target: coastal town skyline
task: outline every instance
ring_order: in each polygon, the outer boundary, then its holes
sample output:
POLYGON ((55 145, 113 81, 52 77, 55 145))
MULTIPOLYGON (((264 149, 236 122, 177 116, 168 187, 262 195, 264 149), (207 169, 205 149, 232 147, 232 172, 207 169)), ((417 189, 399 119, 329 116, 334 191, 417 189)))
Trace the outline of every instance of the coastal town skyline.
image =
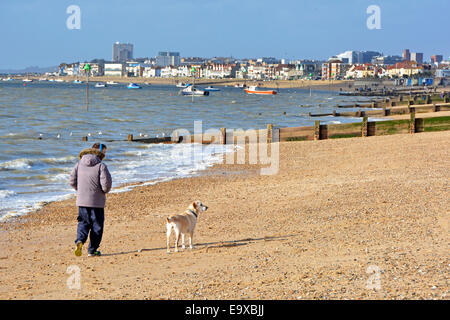
POLYGON ((186 57, 229 57, 248 58, 271 57, 288 60, 303 59, 326 60, 331 56, 349 50, 368 50, 378 51, 386 55, 399 55, 405 47, 414 52, 423 52, 425 62, 434 54, 442 54, 447 60, 450 52, 449 44, 442 40, 441 31, 445 30, 445 13, 450 6, 447 2, 438 0, 431 1, 425 6, 419 2, 397 1, 393 3, 386 1, 349 1, 339 4, 328 1, 309 3, 305 1, 280 1, 273 10, 273 1, 262 1, 256 6, 254 1, 239 3, 235 1, 176 1, 169 3, 148 3, 136 1, 140 10, 135 10, 135 6, 119 1, 91 3, 84 1, 50 1, 42 2, 28 0, 18 3, 5 1, 0 4, 0 20, 4 30, 16 20, 21 20, 20 26, 2 34, 8 49, 0 53, 0 69, 21 69, 31 66, 48 67, 57 65, 63 61, 88 61, 98 58, 109 60, 111 53, 111 44, 117 41, 133 43, 135 47, 135 57, 151 57, 161 50, 177 51, 186 57), (370 15, 365 10, 372 5, 379 6, 381 14, 380 28, 372 30, 365 25, 370 15), (66 10, 72 5, 77 5, 80 10, 80 29, 70 30, 65 26, 70 14, 66 10), (420 5, 430 18, 426 23, 420 23, 423 11, 417 10, 420 5), (128 18, 126 12, 133 12, 133 18, 128 18), (402 19, 398 18, 399 9, 402 13, 402 19))

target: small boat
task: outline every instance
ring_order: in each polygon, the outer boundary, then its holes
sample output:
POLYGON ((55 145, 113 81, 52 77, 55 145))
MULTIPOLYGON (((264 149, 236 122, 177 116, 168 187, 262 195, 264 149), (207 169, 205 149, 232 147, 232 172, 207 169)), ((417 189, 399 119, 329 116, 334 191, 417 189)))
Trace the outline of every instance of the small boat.
POLYGON ((62 79, 55 79, 55 82, 64 82, 64 80, 62 79))
POLYGON ((254 94, 269 95, 273 95, 277 94, 277 91, 273 90, 258 90, 256 86, 250 86, 249 89, 245 89, 243 90, 249 94, 254 94))
POLYGON ((22 82, 31 82, 34 80, 26 78, 22 80, 24 81, 22 82))
POLYGON ((177 84, 176 83, 176 87, 181 88, 186 88, 190 86, 191 86, 191 84, 187 84, 182 82, 177 84))
POLYGON ((118 83, 113 81, 109 81, 105 83, 108 85, 117 85, 118 83))
POLYGON ((77 79, 72 82, 75 84, 81 84, 84 82, 82 81, 77 79))
POLYGON ((102 83, 96 83, 95 86, 97 88, 105 88, 106 86, 106 84, 102 83))
POLYGON ((221 90, 212 86, 209 86, 204 89, 206 91, 211 91, 209 92, 214 91, 219 91, 221 90))
POLYGON ((180 91, 182 95, 195 96, 207 96, 209 95, 209 91, 201 90, 191 85, 186 88, 180 91))
POLYGON ((39 78, 38 81, 47 81, 47 79, 45 78, 39 78))
POLYGON ((3 78, 2 81, 13 81, 13 79, 9 77, 7 78, 3 78))
POLYGON ((233 87, 240 88, 245 88, 246 86, 246 84, 237 84, 233 87))
POLYGON ((129 89, 141 89, 141 86, 138 85, 134 83, 130 83, 127 87, 129 89))

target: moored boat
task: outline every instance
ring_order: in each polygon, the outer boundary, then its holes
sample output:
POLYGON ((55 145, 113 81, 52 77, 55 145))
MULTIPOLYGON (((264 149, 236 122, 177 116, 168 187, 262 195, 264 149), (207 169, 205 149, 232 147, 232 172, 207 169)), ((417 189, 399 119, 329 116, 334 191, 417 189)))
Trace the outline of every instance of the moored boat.
POLYGON ((72 82, 75 84, 81 84, 84 82, 82 81, 77 79, 72 82))
POLYGON ((219 91, 221 90, 212 86, 209 86, 204 89, 206 91, 219 91))
POLYGON ((118 83, 113 81, 109 81, 105 83, 108 85, 117 85, 118 83))
POLYGON ((249 94, 253 94, 268 95, 273 95, 277 94, 277 91, 273 90, 258 90, 256 86, 251 86, 247 89, 245 89, 243 90, 249 94))
POLYGON ((176 87, 181 88, 185 88, 191 86, 191 84, 186 83, 182 82, 177 84, 176 83, 176 87))
POLYGON ((138 85, 134 83, 130 83, 127 87, 129 89, 141 89, 141 86, 138 85))
POLYGON ((96 83, 95 86, 97 88, 105 88, 106 86, 106 84, 102 83, 98 82, 100 83, 96 83))
POLYGON ((194 86, 190 86, 180 91, 182 95, 197 96, 207 96, 209 95, 209 91, 201 90, 197 88, 194 86))

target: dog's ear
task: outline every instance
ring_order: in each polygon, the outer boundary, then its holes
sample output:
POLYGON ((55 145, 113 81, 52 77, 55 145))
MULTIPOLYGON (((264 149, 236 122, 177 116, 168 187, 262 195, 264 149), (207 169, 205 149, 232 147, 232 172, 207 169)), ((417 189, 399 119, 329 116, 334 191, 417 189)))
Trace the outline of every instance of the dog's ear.
POLYGON ((196 202, 193 202, 192 205, 195 210, 197 210, 197 206, 196 202))

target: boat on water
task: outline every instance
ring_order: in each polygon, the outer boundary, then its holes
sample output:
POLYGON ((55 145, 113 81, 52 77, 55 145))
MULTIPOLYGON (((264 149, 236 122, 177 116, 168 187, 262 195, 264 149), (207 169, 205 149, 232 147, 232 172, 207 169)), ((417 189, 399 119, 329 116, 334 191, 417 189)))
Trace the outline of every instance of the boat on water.
POLYGON ((212 86, 209 86, 204 89, 206 91, 211 91, 209 92, 214 91, 219 91, 221 90, 212 86))
POLYGON ((101 82, 95 84, 96 89, 97 88, 104 88, 108 86, 104 83, 99 83, 101 82))
POLYGON ((118 83, 113 81, 109 81, 105 83, 108 85, 117 85, 118 83))
POLYGON ((77 79, 72 82, 75 84, 81 84, 84 82, 82 81, 77 79))
POLYGON ((141 89, 141 86, 138 85, 134 83, 130 83, 127 87, 129 89, 141 89))
POLYGON ((233 87, 240 88, 245 88, 246 86, 246 84, 237 84, 233 87))
POLYGON ((64 82, 64 80, 62 79, 55 79, 55 82, 64 82))
POLYGON ((186 88, 192 85, 188 83, 181 82, 181 83, 176 84, 176 87, 181 88, 186 88))
POLYGON ((247 89, 245 89, 243 90, 249 94, 253 94, 268 95, 273 95, 277 94, 277 91, 273 90, 258 90, 257 86, 251 86, 247 89))
POLYGON ((15 80, 9 77, 7 78, 3 78, 2 81, 12 81, 15 80))
POLYGON ((26 78, 22 80, 24 81, 22 82, 31 82, 34 80, 26 78))
POLYGON ((47 79, 45 78, 39 78, 38 81, 47 81, 47 79))
POLYGON ((209 91, 202 90, 192 85, 191 85, 180 91, 182 95, 195 96, 207 96, 209 95, 209 91))

